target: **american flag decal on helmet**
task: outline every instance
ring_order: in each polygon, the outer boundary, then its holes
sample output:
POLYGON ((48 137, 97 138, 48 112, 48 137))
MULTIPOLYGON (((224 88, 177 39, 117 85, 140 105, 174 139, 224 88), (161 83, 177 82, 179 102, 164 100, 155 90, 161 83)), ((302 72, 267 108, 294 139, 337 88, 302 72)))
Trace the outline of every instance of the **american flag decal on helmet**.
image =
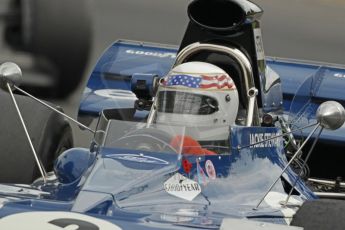
POLYGON ((183 86, 191 88, 212 89, 227 89, 229 90, 236 89, 236 87, 231 77, 226 74, 216 75, 212 76, 206 75, 200 75, 194 76, 182 74, 177 74, 179 75, 172 75, 165 77, 162 83, 165 86, 183 86))
POLYGON ((236 89, 235 85, 232 79, 229 75, 225 74, 221 75, 211 76, 204 75, 200 76, 202 77, 202 81, 200 85, 200 88, 207 88, 226 89, 236 89))

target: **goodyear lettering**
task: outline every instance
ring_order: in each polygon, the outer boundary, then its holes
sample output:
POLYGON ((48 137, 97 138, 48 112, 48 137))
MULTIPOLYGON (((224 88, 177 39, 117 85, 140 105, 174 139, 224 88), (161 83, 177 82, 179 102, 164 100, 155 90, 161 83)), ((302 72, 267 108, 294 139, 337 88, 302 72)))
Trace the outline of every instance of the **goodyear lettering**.
POLYGON ((280 134, 278 133, 251 133, 250 136, 250 141, 251 147, 249 148, 263 148, 278 147, 280 142, 278 141, 281 139, 277 138, 274 137, 280 134), (254 144, 257 143, 259 144, 254 144), (270 138, 274 138, 272 139, 270 138), (268 141, 265 141, 266 140, 268 141))
POLYGON ((197 196, 201 193, 201 188, 199 184, 193 180, 189 179, 185 177, 179 173, 176 173, 165 182, 164 182, 163 186, 165 191, 171 195, 175 196, 179 198, 191 201, 197 196))
POLYGON ((174 59, 176 58, 176 54, 175 53, 167 52, 151 52, 139 50, 126 50, 126 53, 135 55, 150 56, 162 58, 170 58, 174 59))
POLYGON ((165 191, 170 192, 186 192, 197 191, 201 191, 199 184, 195 183, 191 184, 164 184, 164 187, 165 191))

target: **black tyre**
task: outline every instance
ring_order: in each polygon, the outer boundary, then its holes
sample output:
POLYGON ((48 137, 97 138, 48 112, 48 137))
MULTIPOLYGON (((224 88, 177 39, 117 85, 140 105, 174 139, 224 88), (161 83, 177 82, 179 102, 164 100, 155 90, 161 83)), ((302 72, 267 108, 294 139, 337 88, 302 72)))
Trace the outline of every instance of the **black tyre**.
POLYGON ((306 230, 343 230, 345 227, 345 201, 341 200, 321 199, 323 200, 307 201, 305 202, 295 215, 291 223, 291 225, 303 227, 306 230))
MULTIPOLYGON (((0 104, 1 108, 0 131, 0 144, 1 148, 0 153, 0 183, 22 183, 29 184, 40 176, 38 168, 22 127, 14 106, 10 98, 9 94, 0 90, 0 104)), ((17 95, 16 99, 22 114, 35 149, 47 171, 51 171, 53 163, 57 156, 67 149, 73 146, 72 130, 68 122, 62 116, 27 97, 17 95)))
POLYGON ((49 89, 36 88, 31 86, 30 91, 36 95, 42 96, 59 97, 66 97, 77 87, 82 78, 88 59, 91 47, 92 38, 91 11, 90 0, 13 0, 13 7, 17 9, 20 13, 17 23, 10 23, 6 29, 6 41, 15 49, 23 50, 33 54, 35 69, 39 72, 48 75, 54 79, 56 83, 53 90, 49 89))

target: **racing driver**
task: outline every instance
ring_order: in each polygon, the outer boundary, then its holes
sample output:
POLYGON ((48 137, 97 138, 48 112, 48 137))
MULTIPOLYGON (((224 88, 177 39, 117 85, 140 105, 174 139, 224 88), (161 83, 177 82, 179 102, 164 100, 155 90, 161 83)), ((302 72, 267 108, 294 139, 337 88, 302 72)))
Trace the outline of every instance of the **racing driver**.
POLYGON ((237 116, 239 101, 238 91, 232 78, 223 70, 215 65, 203 62, 187 62, 175 67, 161 80, 157 91, 155 104, 156 108, 154 117, 155 123, 176 126, 185 126, 185 136, 174 136, 169 144, 175 148, 182 144, 182 154, 209 155, 225 152, 229 145, 228 141, 230 130, 230 126, 234 124, 237 116))

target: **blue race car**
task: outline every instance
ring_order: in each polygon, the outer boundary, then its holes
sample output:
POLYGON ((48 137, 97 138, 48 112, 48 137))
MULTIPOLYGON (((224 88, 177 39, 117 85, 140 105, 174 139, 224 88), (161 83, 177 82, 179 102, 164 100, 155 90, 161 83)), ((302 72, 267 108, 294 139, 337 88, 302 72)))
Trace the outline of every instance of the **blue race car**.
MULTIPOLYGON (((20 68, 11 62, 0 65, 0 86, 3 90, 0 103, 15 104, 11 114, 25 115, 20 124, 26 128, 22 142, 31 144, 18 155, 21 146, 10 147, 4 145, 0 191, 0 228, 7 229, 29 228, 34 229, 201 229, 343 229, 344 219, 339 211, 345 208, 343 201, 318 198, 343 198, 341 177, 332 182, 333 175, 342 176, 342 171, 333 166, 339 165, 331 161, 325 172, 323 166, 327 160, 322 153, 330 147, 335 153, 333 159, 342 159, 344 112, 342 95, 336 92, 345 73, 345 69, 340 66, 330 66, 264 57, 260 26, 261 9, 250 1, 220 0, 215 1, 195 0, 187 7, 190 21, 180 47, 120 40, 109 47, 96 64, 83 95, 79 111, 80 126, 95 134, 89 149, 71 148, 70 127, 61 109, 35 98, 36 102, 27 102, 33 98, 13 95, 12 90, 31 96, 17 86, 21 76, 20 68), (88 124, 98 121, 95 131, 88 124), (30 109, 36 112, 34 116, 26 115, 30 109)), ((6 131, 5 139, 9 140, 13 121, 3 119, 1 125, 6 131)))

